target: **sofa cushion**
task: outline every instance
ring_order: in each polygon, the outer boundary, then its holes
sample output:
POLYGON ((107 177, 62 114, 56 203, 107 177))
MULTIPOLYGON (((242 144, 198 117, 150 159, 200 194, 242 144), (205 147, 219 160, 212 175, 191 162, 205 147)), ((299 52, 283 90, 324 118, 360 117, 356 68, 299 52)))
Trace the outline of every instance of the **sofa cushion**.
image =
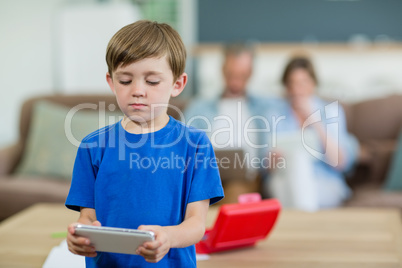
POLYGON ((93 131, 106 125, 111 122, 116 122, 122 114, 119 112, 92 112, 88 111, 89 106, 82 105, 72 109, 46 101, 39 101, 34 106, 31 125, 24 154, 21 162, 17 169, 16 173, 21 175, 48 176, 54 178, 70 180, 77 148, 81 139, 93 131))
POLYGON ((394 95, 385 98, 369 100, 357 103, 353 107, 353 117, 352 121, 351 132, 361 141, 377 139, 397 139, 400 127, 402 126, 402 95, 394 95))
POLYGON ((0 177, 0 220, 4 219, 9 216, 37 202, 57 202, 64 203, 65 200, 69 191, 70 183, 65 181, 58 181, 51 177, 47 178, 34 179, 28 176, 18 176, 16 179, 13 175, 12 177, 0 177))
POLYGON ((382 186, 385 180, 387 173, 388 168, 389 170, 389 164, 395 151, 397 143, 397 139, 384 139, 378 140, 380 139, 374 140, 368 140, 361 143, 367 147, 370 152, 372 161, 370 163, 370 174, 366 179, 368 183, 373 183, 379 185, 377 186, 382 186))

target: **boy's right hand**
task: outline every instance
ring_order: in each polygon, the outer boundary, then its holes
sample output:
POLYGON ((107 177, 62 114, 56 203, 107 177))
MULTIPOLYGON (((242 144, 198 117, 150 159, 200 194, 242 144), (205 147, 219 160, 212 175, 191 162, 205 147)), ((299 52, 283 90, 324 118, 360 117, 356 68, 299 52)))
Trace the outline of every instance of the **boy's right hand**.
MULTIPOLYGON (((96 257, 97 255, 95 247, 91 246, 90 243, 91 243, 89 239, 81 236, 75 235, 75 226, 80 223, 73 223, 68 226, 67 239, 68 248, 72 253, 88 257, 96 257)), ((91 224, 94 226, 101 226, 101 223, 98 221, 96 221, 91 224)))

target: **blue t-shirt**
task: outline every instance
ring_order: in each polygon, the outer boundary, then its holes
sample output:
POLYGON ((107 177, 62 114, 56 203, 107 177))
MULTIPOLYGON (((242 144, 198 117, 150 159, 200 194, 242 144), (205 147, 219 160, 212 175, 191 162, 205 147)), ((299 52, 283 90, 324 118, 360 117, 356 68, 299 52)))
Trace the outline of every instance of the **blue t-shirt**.
MULTIPOLYGON (((98 130, 84 138, 78 150, 73 172, 73 176, 70 191, 66 201, 66 206, 71 209, 79 211, 81 207, 95 208, 97 218, 103 226, 130 228, 136 229, 140 225, 158 225, 165 226, 178 225, 184 220, 187 204, 192 202, 210 199, 211 204, 216 202, 223 198, 223 191, 213 149, 205 133, 194 128, 188 127, 170 117, 168 124, 160 130, 152 133, 144 134, 133 134, 124 130, 120 122, 98 130)), ((155 264, 146 262, 143 257, 136 255, 99 252, 96 258, 86 258, 87 267, 196 267, 195 252, 195 246, 185 248, 172 248, 161 261, 155 264)))

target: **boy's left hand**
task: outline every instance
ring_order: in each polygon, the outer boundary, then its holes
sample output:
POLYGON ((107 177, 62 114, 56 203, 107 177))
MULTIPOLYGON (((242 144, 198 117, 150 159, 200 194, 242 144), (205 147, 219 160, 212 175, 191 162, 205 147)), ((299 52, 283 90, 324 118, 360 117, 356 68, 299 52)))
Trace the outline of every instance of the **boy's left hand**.
POLYGON ((143 230, 150 231, 154 232, 155 236, 155 240, 150 242, 146 242, 136 250, 136 253, 144 257, 147 262, 155 263, 160 261, 168 252, 170 249, 170 243, 168 234, 165 228, 161 226, 155 225, 142 225, 138 227, 138 230, 143 230))

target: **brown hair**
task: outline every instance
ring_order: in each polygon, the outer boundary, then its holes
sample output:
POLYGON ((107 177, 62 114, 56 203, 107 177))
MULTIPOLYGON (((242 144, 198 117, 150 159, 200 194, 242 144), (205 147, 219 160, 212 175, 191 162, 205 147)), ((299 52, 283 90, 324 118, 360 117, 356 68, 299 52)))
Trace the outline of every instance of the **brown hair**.
POLYGON ((316 84, 318 84, 317 78, 314 69, 313 65, 309 58, 308 58, 304 56, 297 56, 290 59, 290 60, 287 64, 283 73, 281 81, 285 87, 287 83, 291 72, 297 69, 302 69, 307 71, 315 83, 316 84))
POLYGON ((253 59, 254 57, 254 47, 252 43, 243 43, 237 42, 239 43, 230 43, 225 45, 224 48, 224 54, 225 58, 226 58, 230 56, 238 56, 244 53, 246 53, 250 54, 253 59))
POLYGON ((112 37, 107 46, 106 59, 108 67, 108 71, 110 75, 120 66, 125 66, 135 62, 146 58, 167 56, 167 60, 172 71, 175 82, 183 73, 185 68, 186 54, 185 47, 179 34, 169 24, 153 22, 145 20, 141 20, 128 25, 122 28, 112 37))

